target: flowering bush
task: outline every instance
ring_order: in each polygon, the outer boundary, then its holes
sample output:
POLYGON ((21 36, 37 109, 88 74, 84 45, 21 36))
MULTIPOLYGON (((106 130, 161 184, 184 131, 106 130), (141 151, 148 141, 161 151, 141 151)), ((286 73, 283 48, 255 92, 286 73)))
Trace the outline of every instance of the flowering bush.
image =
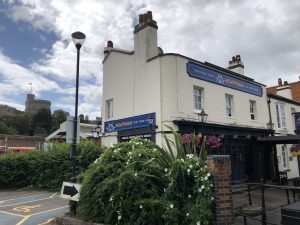
POLYGON ((300 145, 293 145, 291 148, 291 152, 292 156, 298 156, 296 157, 300 156, 300 145))
MULTIPOLYGON (((78 211, 78 216, 83 219, 89 221, 109 224, 148 225, 182 225, 199 224, 206 225, 210 223, 213 215, 212 210, 213 199, 212 184, 210 180, 210 175, 204 160, 192 153, 188 153, 180 157, 172 152, 163 150, 151 142, 139 139, 135 139, 127 143, 120 143, 111 148, 106 150, 94 163, 84 175, 78 211)), ((195 136, 190 141, 196 143, 195 136)))

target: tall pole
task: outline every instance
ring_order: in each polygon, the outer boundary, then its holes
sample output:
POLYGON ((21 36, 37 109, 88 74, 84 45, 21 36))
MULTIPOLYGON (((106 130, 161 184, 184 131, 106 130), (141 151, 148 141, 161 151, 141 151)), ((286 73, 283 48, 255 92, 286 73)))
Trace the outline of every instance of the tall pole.
MULTIPOLYGON (((73 139, 71 148, 72 168, 72 176, 71 181, 72 183, 76 183, 77 180, 76 175, 76 164, 77 152, 76 148, 77 140, 77 134, 78 114, 78 100, 79 80, 79 69, 80 51, 81 45, 79 44, 76 45, 77 51, 77 59, 76 78, 76 85, 75 104, 75 108, 74 123, 73 128, 74 126, 73 133, 73 139)), ((75 201, 70 200, 70 214, 71 216, 75 216, 76 214, 77 202, 75 201)))

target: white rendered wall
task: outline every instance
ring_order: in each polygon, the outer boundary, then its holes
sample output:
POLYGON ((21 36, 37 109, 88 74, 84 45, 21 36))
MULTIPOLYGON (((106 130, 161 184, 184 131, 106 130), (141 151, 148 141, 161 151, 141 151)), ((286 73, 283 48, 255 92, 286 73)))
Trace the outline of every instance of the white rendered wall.
POLYGON ((162 70, 161 68, 162 78, 162 121, 171 121, 175 119, 188 119, 198 121, 198 116, 194 113, 193 96, 193 86, 197 86, 204 89, 204 106, 205 111, 208 115, 207 122, 228 125, 240 126, 258 128, 266 128, 266 124, 268 121, 268 112, 266 96, 266 88, 262 86, 263 93, 262 97, 257 96, 225 87, 198 79, 189 77, 186 70, 187 59, 183 57, 174 55, 166 55, 161 58, 162 70), (226 117, 225 94, 233 95, 234 113, 233 119, 226 117), (256 101, 257 113, 257 120, 250 120, 250 108, 249 103, 250 99, 256 101))
MULTIPOLYGON (((275 135, 281 135, 294 134, 295 126, 294 116, 292 114, 292 108, 294 108, 296 112, 300 112, 300 106, 280 100, 271 98, 271 102, 270 105, 272 121, 274 124, 275 135), (277 103, 284 104, 284 108, 286 119, 286 129, 278 128, 276 109, 276 105, 277 103)), ((287 156, 289 160, 291 156, 292 161, 288 160, 288 168, 284 168, 283 163, 282 149, 282 145, 277 145, 277 153, 279 169, 280 172, 286 171, 288 176, 288 179, 299 177, 299 171, 297 157, 293 157, 290 150, 292 145, 286 145, 287 147, 287 156)))

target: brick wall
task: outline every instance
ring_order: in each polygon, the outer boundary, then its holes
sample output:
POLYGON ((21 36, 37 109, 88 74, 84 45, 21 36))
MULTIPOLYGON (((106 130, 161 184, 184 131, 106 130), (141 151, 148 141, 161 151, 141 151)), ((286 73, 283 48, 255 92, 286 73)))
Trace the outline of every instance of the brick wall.
POLYGON ((208 168, 210 172, 213 176, 213 180, 215 196, 215 225, 229 225, 233 224, 233 205, 232 198, 231 175, 231 165, 230 156, 226 155, 213 155, 208 157, 208 168))

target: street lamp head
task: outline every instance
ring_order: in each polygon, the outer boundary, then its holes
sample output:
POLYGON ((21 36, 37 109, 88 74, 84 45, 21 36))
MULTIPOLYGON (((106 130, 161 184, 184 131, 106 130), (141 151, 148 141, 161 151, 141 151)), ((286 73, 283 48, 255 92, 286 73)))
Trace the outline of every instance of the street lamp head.
POLYGON ((74 43, 76 47, 77 48, 81 48, 81 47, 83 44, 85 40, 86 36, 85 34, 79 31, 72 33, 72 36, 71 34, 74 43))
POLYGON ((202 110, 199 114, 198 112, 198 117, 202 118, 201 119, 202 124, 204 122, 206 122, 208 116, 207 112, 206 114, 203 108, 202 110))
POLYGON ((97 126, 93 128, 91 132, 92 132, 93 139, 94 138, 96 139, 99 138, 100 134, 100 125, 98 124, 97 126))

